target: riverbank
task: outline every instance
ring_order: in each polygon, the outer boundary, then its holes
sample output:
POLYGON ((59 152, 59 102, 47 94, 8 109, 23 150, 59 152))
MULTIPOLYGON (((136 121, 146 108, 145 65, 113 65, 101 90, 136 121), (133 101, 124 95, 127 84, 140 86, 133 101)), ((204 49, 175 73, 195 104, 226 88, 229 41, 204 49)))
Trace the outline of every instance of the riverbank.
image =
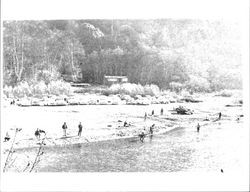
MULTIPOLYGON (((22 107, 14 105, 4 106, 2 112, 5 116, 2 120, 2 143, 3 159, 5 159, 8 150, 13 141, 16 128, 21 129, 17 134, 13 147, 16 151, 35 148, 39 148, 39 143, 44 136, 42 135, 40 141, 35 137, 34 133, 37 128, 44 130, 46 134, 44 141, 46 145, 42 148, 49 148, 54 146, 63 147, 69 146, 74 144, 97 143, 100 141, 107 141, 118 140, 124 138, 133 138, 137 141, 139 141, 138 135, 143 131, 147 134, 151 125, 155 124, 154 135, 161 135, 179 127, 183 127, 191 129, 196 133, 196 127, 199 122, 201 129, 208 129, 214 127, 219 127, 225 123, 238 123, 242 126, 243 114, 242 107, 238 105, 233 107, 226 106, 242 98, 234 97, 225 97, 209 95, 199 97, 203 102, 194 103, 190 102, 143 105, 75 105, 48 107, 33 106, 31 107, 22 107), (191 115, 185 115, 177 114, 172 110, 180 105, 193 111, 191 115), (68 124, 67 137, 63 137, 62 125, 64 121, 68 124), (83 126, 82 137, 77 137, 79 121, 83 126), (3 142, 6 132, 11 136, 9 142, 3 142), (215 121, 218 117, 219 112, 223 113, 220 121, 215 121), (143 118, 146 112, 148 115, 146 120, 143 118), (124 126, 125 120, 130 126, 124 126), (160 113, 163 108, 163 114, 160 113), (154 110, 154 115, 151 114, 154 110)), ((27 159, 27 157, 18 153, 18 157, 20 165, 16 167, 21 167, 26 163, 35 158, 37 149, 27 159)))
MULTIPOLYGON (((47 146, 56 145, 64 145, 78 143, 91 142, 136 136, 143 131, 148 134, 150 125, 155 124, 154 134, 159 134, 170 130, 176 127, 189 126, 196 127, 197 123, 204 124, 206 119, 213 120, 217 118, 219 112, 222 112, 222 116, 224 120, 230 118, 236 120, 242 113, 242 109, 240 106, 234 107, 226 107, 226 105, 233 103, 236 98, 212 96, 207 96, 199 97, 204 102, 196 103, 192 103, 188 102, 182 103, 154 104, 148 105, 81 105, 53 107, 42 107, 38 106, 28 107, 21 107, 13 105, 2 108, 5 115, 3 122, 2 137, 8 132, 11 138, 9 142, 3 142, 3 149, 8 149, 13 137, 16 128, 22 128, 22 131, 18 133, 15 143, 15 148, 31 147, 35 147, 39 141, 35 136, 34 133, 37 128, 46 131, 45 142, 47 146), (173 113, 173 109, 181 105, 194 111, 192 115, 180 115, 173 113), (68 124, 67 137, 63 137, 62 125, 64 121, 68 124), (77 137, 79 121, 83 123, 83 131, 81 137, 77 137), (146 112, 148 114, 146 122, 144 118, 146 112), (125 120, 130 126, 124 126, 125 120), (163 108, 163 114, 159 113, 163 108), (151 114, 154 109, 154 115, 151 114)), ((43 134, 41 138, 45 138, 43 134)))

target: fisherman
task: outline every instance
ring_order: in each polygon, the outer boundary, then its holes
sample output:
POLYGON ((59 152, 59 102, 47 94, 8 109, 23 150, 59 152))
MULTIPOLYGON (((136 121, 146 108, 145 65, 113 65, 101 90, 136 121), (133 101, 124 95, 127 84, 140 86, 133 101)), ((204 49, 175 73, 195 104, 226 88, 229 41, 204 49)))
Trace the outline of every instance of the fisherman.
POLYGON ((4 142, 6 142, 10 140, 10 136, 9 136, 8 132, 6 132, 6 136, 4 138, 4 142))
POLYGON ((143 142, 144 142, 144 139, 146 135, 145 134, 143 130, 140 135, 139 133, 139 135, 140 141, 143 142))
POLYGON ((36 131, 35 130, 35 135, 37 139, 40 139, 40 132, 38 127, 36 131))
POLYGON ((82 126, 81 121, 78 126, 78 135, 80 138, 82 131, 82 126))
POLYGON ((220 120, 222 115, 221 111, 219 114, 218 120, 220 120))
POLYGON ((200 130, 200 126, 198 122, 197 128, 197 132, 201 131, 200 130))
POLYGON ((154 114, 154 110, 152 110, 152 117, 154 114))
POLYGON ((150 125, 150 130, 149 131, 152 136, 153 134, 153 130, 155 126, 155 125, 154 123, 151 127, 150 125))
POLYGON ((147 118, 147 113, 145 111, 144 120, 145 122, 147 118))
POLYGON ((161 115, 163 115, 163 108, 161 108, 161 112, 160 110, 161 115))
POLYGON ((65 138, 66 136, 66 132, 67 126, 65 121, 62 127, 64 134, 65 138))

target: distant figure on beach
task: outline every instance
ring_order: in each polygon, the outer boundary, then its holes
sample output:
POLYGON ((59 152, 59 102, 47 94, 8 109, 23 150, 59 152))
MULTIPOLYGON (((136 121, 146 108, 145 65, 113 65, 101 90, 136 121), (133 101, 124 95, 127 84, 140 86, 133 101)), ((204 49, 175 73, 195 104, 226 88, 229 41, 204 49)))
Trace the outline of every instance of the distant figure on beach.
POLYGON ((222 115, 221 111, 219 114, 218 120, 220 120, 222 115))
POLYGON ((197 132, 201 131, 200 130, 200 126, 198 122, 197 127, 197 132))
POLYGON ((146 135, 145 134, 143 130, 141 134, 139 134, 140 141, 143 142, 144 142, 144 139, 146 135))
POLYGON ((154 110, 152 110, 152 117, 154 114, 154 110))
POLYGON ((163 108, 161 108, 161 112, 160 110, 161 115, 163 115, 163 108))
POLYGON ((64 98, 64 100, 67 104, 68 102, 67 98, 64 98))
POLYGON ((223 169, 221 169, 221 173, 224 173, 223 169))
POLYGON ((127 121, 125 121, 123 126, 126 127, 128 127, 128 125, 127 121))
POLYGON ((153 134, 153 130, 155 126, 155 125, 154 123, 151 127, 150 125, 150 130, 149 131, 151 135, 153 134))
POLYGON ((82 126, 81 121, 78 126, 78 136, 81 137, 82 130, 82 126))
POLYGON ((6 132, 6 136, 4 138, 4 142, 6 142, 10 140, 10 136, 9 136, 8 132, 6 132))
POLYGON ((40 133, 38 127, 36 131, 35 130, 35 135, 37 139, 40 139, 40 133))
POLYGON ((66 132, 67 126, 65 121, 62 127, 65 138, 66 136, 66 132))
POLYGON ((15 104, 15 100, 12 100, 10 103, 10 105, 14 105, 15 104))
POLYGON ((147 118, 147 113, 145 111, 144 120, 145 122, 147 118))

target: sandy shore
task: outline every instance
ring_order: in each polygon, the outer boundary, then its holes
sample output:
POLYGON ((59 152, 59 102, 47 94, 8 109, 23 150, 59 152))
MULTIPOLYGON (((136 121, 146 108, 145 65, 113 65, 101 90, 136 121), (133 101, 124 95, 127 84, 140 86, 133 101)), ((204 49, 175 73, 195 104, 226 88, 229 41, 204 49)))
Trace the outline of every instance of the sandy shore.
POLYGON ((190 126, 196 129, 197 122, 202 126, 208 123, 205 119, 207 118, 211 121, 215 120, 218 116, 218 112, 222 112, 223 116, 223 120, 236 120, 238 116, 242 114, 242 107, 224 107, 228 104, 232 103, 233 98, 213 97, 205 97, 202 103, 174 103, 143 106, 123 105, 94 105, 74 106, 48 107, 28 107, 10 106, 3 108, 4 117, 3 121, 2 138, 7 131, 11 137, 10 141, 2 143, 2 149, 5 150, 9 148, 16 128, 22 128, 22 130, 18 133, 14 144, 14 148, 38 147, 38 143, 44 138, 44 142, 46 146, 61 145, 90 142, 123 138, 136 137, 143 131, 149 134, 149 127, 153 124, 155 124, 154 134, 160 134, 171 130, 178 127, 185 127, 190 126), (195 113, 191 115, 174 115, 172 109, 180 105, 190 108, 195 113), (35 137, 34 133, 37 128, 45 130, 46 135, 42 135, 40 141, 35 137), (63 122, 67 122, 68 128, 67 133, 67 137, 63 137, 63 133, 62 126, 63 122), (83 126, 82 137, 77 137, 79 122, 82 122, 83 126), (127 127, 122 126, 126 120, 131 125, 127 127), (145 122, 144 118, 145 112, 149 114, 145 122), (161 109, 165 109, 163 115, 159 114, 161 109), (156 114, 150 115, 153 109, 156 114))

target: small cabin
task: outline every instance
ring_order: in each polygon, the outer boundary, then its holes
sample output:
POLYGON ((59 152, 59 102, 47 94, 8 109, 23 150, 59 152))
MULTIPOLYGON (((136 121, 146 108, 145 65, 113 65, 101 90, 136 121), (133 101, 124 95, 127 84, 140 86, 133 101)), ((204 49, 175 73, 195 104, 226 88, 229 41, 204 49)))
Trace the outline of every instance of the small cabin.
POLYGON ((104 85, 109 85, 116 84, 127 83, 128 81, 128 80, 127 76, 104 76, 104 85))

